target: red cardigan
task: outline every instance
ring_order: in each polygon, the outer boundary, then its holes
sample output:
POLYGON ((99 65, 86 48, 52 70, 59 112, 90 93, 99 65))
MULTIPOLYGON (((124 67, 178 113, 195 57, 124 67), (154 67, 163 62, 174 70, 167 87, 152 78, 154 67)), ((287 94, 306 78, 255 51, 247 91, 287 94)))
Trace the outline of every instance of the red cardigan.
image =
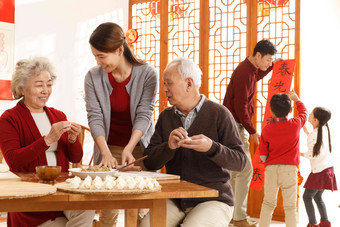
POLYGON ((300 101, 295 103, 299 114, 297 117, 287 120, 277 121, 270 123, 264 127, 261 134, 259 146, 259 150, 260 156, 268 156, 264 164, 265 166, 278 164, 297 165, 298 167, 300 160, 299 144, 300 132, 301 128, 303 127, 307 119, 307 115, 306 108, 302 102, 300 101))
MULTIPOLYGON (((49 148, 46 144, 38 129, 30 112, 26 106, 21 101, 14 107, 4 112, 0 118, 0 147, 4 157, 12 172, 35 172, 35 167, 39 165, 47 165, 47 161, 45 151, 49 148)), ((81 160, 83 153, 79 140, 72 144, 68 142, 68 134, 64 133, 58 141, 57 158, 57 165, 61 166, 63 172, 68 172, 69 162, 77 163, 81 160)), ((59 212, 9 212, 7 222, 9 226, 36 226, 41 224, 48 220, 63 216, 63 211, 59 212)), ((66 116, 64 113, 53 108, 45 107, 44 108, 51 124, 61 121, 67 120, 66 116)))

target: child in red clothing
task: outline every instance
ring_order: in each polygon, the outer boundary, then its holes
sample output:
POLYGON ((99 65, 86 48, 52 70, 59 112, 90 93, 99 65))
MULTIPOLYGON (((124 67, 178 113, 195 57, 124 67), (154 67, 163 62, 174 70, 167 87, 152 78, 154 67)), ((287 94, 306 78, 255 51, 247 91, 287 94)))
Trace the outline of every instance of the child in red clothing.
POLYGON ((309 223, 306 227, 330 227, 331 225, 328 219, 325 204, 322 198, 323 191, 327 189, 332 191, 337 190, 336 177, 335 179, 334 169, 332 164, 330 155, 331 151, 331 142, 328 122, 331 117, 331 112, 323 107, 316 107, 309 116, 308 120, 312 125, 314 129, 310 134, 305 126, 303 129, 308 136, 307 142, 308 144, 308 153, 301 153, 300 155, 306 158, 310 159, 311 167, 311 172, 304 186, 305 190, 303 197, 307 214, 309 219, 309 223), (318 226, 315 216, 314 206, 312 200, 314 200, 317 205, 321 218, 321 222, 318 226))
POLYGON ((297 227, 297 215, 296 211, 297 193, 297 176, 298 166, 300 161, 299 157, 299 143, 300 131, 307 119, 305 106, 299 99, 295 92, 290 92, 289 95, 285 94, 277 94, 273 95, 270 101, 271 112, 276 116, 271 122, 263 128, 260 139, 259 150, 261 159, 264 160, 265 170, 264 196, 260 216, 259 227, 269 227, 274 209, 276 207, 277 195, 279 188, 282 190, 283 206, 285 213, 285 218, 286 226, 293 227, 297 227), (299 115, 296 117, 288 120, 287 117, 291 109, 291 99, 295 102, 299 115))

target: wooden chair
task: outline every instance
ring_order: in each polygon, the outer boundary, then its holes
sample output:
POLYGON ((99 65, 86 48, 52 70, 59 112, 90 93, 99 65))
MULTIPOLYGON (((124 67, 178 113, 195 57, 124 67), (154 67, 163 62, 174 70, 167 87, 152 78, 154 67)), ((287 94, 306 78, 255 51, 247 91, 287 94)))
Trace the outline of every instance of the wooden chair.
POLYGON ((81 125, 81 132, 79 136, 78 137, 81 144, 83 146, 85 138, 85 133, 86 131, 90 132, 90 128, 89 128, 85 126, 81 125))
MULTIPOLYGON (((82 147, 83 147, 85 139, 85 135, 86 131, 90 132, 90 128, 86 127, 87 126, 80 125, 81 127, 81 132, 78 137, 79 140, 82 147)), ((81 161, 78 163, 72 163, 72 168, 81 168, 83 164, 81 159, 81 161)), ((90 161, 90 165, 91 163, 93 158, 93 154, 92 157, 90 161)))

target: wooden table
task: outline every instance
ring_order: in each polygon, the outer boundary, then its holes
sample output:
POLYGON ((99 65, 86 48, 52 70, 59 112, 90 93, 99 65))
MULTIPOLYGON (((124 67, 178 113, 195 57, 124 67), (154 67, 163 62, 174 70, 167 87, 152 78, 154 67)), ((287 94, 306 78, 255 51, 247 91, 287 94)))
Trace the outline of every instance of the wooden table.
MULTIPOLYGON (((92 194, 76 194, 57 191, 55 194, 41 197, 22 199, 10 199, 0 200, 0 211, 15 212, 42 211, 84 210, 117 209, 125 209, 125 226, 131 227, 137 225, 137 209, 142 208, 150 208, 150 220, 151 226, 156 227, 166 226, 166 200, 170 198, 186 198, 209 197, 218 197, 218 191, 216 190, 180 180, 174 180, 172 181, 159 181, 162 187, 161 191, 157 192, 142 194, 122 194, 116 195, 104 194, 100 195, 92 194)), ((18 174, 23 181, 38 181, 34 174, 18 174)), ((67 177, 64 175, 57 180, 61 182, 67 177)))

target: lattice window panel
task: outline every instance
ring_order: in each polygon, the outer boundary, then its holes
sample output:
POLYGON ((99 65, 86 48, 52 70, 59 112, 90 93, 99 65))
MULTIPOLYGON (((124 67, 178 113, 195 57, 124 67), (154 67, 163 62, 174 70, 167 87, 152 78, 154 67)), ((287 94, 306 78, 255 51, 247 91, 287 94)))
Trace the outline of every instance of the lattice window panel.
MULTIPOLYGON (((145 60, 151 65, 155 67, 159 73, 160 61, 160 21, 157 17, 157 15, 153 15, 150 8, 150 4, 156 4, 156 1, 147 2, 135 4, 132 5, 132 14, 130 18, 132 21, 132 28, 137 29, 139 36, 138 41, 134 45, 135 54, 141 59, 145 60)), ((154 114, 154 118, 157 119, 159 115, 159 93, 158 91, 154 114)))
MULTIPOLYGON (((204 77, 209 77, 206 81, 209 85, 205 95, 210 99, 218 103, 222 103, 232 72, 240 62, 244 60, 247 55, 246 47, 250 42, 247 38, 247 2, 253 0, 209 0, 209 11, 210 15, 209 34, 210 37, 209 42, 200 46, 200 14, 204 10, 200 10, 200 0, 168 0, 168 32, 167 49, 160 50, 160 29, 161 25, 160 14, 160 5, 166 1, 133 0, 131 15, 131 27, 137 29, 140 36, 135 44, 135 50, 138 57, 146 60, 158 70, 160 70, 160 52, 168 53, 168 62, 177 57, 185 57, 190 59, 199 65, 200 52, 200 48, 207 48, 209 53, 208 72, 204 77), (152 9, 151 4, 153 4, 153 10, 158 11, 151 13, 152 9)), ((295 59, 295 1, 291 0, 286 2, 283 6, 279 6, 273 5, 274 0, 257 0, 258 7, 257 24, 257 40, 268 38, 277 45, 278 53, 276 57, 280 57, 284 59, 295 59)), ((264 114, 268 89, 268 81, 271 75, 267 75, 263 81, 258 82, 256 106, 257 106, 256 127, 261 129, 260 124, 264 114)), ((155 119, 157 119, 159 112, 159 97, 155 109, 155 119)))
MULTIPOLYGON (((264 1, 260 0, 262 1, 258 1, 258 5, 257 28, 258 40, 265 39, 270 39, 277 47, 278 53, 276 54, 276 58, 289 59, 295 59, 295 28, 296 27, 295 16, 296 12, 295 1, 289 1, 282 6, 277 6, 269 3, 273 1, 264 1)), ((256 125, 258 129, 261 129, 261 124, 264 114, 268 93, 269 80, 271 77, 271 73, 262 80, 257 83, 257 94, 256 109, 257 107, 256 125)), ((293 76, 292 87, 294 84, 294 78, 293 76)))
POLYGON ((174 59, 178 57, 184 57, 192 60, 199 65, 199 37, 200 1, 196 0, 187 0, 183 1, 175 0, 169 0, 169 18, 168 25, 169 23, 168 33, 169 31, 168 40, 168 48, 169 62, 174 59), (180 11, 175 12, 177 8, 183 9, 183 13, 180 11), (176 13, 179 12, 180 14, 176 13))
POLYGON ((209 88, 208 95, 209 99, 222 104, 226 90, 228 84, 232 73, 239 63, 246 58, 247 33, 247 5, 241 0, 237 1, 233 0, 223 1, 216 1, 209 1, 210 15, 210 32, 209 55, 209 88))

